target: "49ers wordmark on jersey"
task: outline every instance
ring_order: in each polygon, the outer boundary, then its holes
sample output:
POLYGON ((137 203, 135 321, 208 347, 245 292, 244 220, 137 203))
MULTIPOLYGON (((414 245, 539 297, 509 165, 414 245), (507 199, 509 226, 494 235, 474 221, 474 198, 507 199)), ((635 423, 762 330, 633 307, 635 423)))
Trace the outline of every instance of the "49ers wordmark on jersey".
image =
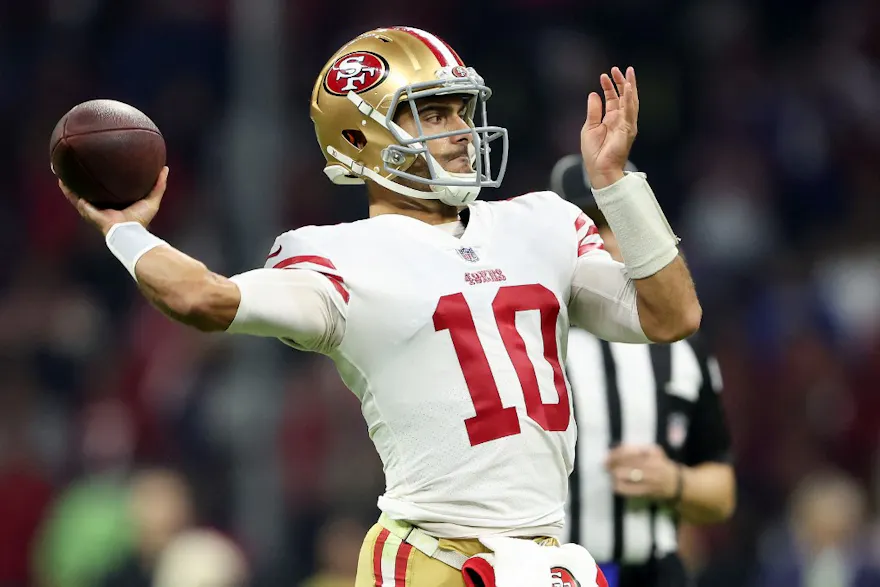
POLYGON ((370 90, 383 82, 389 73, 389 66, 386 60, 379 55, 366 51, 357 51, 339 57, 329 69, 324 80, 325 89, 332 94, 342 96, 348 95, 349 92, 361 93, 370 90))

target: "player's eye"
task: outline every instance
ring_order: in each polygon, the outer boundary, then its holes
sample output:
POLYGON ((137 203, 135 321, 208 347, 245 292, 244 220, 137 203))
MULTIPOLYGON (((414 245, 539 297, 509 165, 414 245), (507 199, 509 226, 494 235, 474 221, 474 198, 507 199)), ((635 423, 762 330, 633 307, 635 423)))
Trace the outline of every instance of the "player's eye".
POLYGON ((438 114, 432 113, 424 116, 423 119, 426 122, 430 124, 440 124, 442 117, 438 114))

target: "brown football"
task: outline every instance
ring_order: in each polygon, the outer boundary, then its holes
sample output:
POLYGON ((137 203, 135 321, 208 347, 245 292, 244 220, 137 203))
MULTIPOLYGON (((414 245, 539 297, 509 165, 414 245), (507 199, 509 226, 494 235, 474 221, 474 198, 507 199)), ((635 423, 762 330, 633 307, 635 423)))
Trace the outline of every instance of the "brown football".
POLYGON ((50 151, 51 169, 73 192, 100 208, 122 209, 148 195, 155 183, 166 161, 166 146, 159 129, 144 113, 129 105, 114 100, 92 100, 78 105, 65 114, 57 124, 50 139, 50 151))

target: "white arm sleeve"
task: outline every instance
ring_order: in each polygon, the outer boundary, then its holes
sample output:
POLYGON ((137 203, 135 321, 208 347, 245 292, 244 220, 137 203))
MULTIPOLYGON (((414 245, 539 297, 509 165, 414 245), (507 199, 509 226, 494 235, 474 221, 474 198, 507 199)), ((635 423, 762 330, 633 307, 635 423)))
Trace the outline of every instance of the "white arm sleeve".
POLYGON ((345 331, 347 306, 328 277, 315 271, 299 269, 295 270, 275 269, 255 269, 232 277, 241 292, 241 301, 236 315, 226 332, 279 338, 298 349, 328 354, 341 343, 345 331))
POLYGON ((612 259, 610 255, 603 250, 595 250, 580 256, 577 260, 573 276, 569 312, 572 323, 585 329, 602 339, 612 342, 637 343, 650 343, 641 326, 637 305, 637 294, 633 280, 627 277, 624 265, 612 259))

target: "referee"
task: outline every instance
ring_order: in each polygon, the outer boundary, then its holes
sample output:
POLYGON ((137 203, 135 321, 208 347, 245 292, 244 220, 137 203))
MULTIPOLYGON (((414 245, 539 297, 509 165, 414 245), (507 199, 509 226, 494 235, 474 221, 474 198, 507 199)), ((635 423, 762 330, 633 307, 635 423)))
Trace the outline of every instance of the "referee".
MULTIPOLYGON (((679 521, 695 524, 715 523, 729 518, 735 507, 735 478, 729 457, 730 443, 720 401, 721 379, 716 361, 708 356, 696 337, 668 345, 638 345, 604 342, 583 330, 571 329, 566 367, 573 393, 578 436, 574 471, 571 476, 567 527, 568 541, 583 544, 600 564, 611 587, 685 587, 689 582, 678 554, 677 533, 679 521)), ((580 155, 570 155, 557 162, 551 177, 551 189, 581 207, 595 221, 609 253, 620 260, 615 239, 593 199, 580 155)), ((636 171, 630 162, 626 169, 636 171)))

